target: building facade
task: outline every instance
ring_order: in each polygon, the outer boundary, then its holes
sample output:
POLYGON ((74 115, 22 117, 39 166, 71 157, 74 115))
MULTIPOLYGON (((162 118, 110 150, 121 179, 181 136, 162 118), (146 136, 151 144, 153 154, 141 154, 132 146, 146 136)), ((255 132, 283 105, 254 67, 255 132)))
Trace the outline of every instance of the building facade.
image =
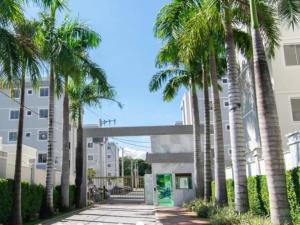
MULTIPOLYGON (((300 157, 297 163, 290 156, 289 142, 288 137, 292 134, 300 130, 300 90, 299 86, 300 82, 300 29, 299 27, 294 30, 288 28, 284 25, 281 25, 281 32, 279 45, 275 52, 274 58, 269 60, 268 62, 272 78, 273 88, 275 96, 278 113, 279 123, 281 131, 282 141, 286 164, 286 168, 289 169, 300 165, 300 157)), ((256 101, 253 72, 251 65, 242 55, 238 53, 239 76, 242 96, 241 95, 243 117, 245 132, 247 167, 247 174, 250 176, 264 174, 264 168, 263 157, 261 147, 258 119, 256 107, 256 101)), ((224 78, 219 82, 223 89, 220 95, 222 110, 224 137, 224 145, 225 149, 226 165, 230 168, 230 130, 228 118, 229 113, 228 108, 228 93, 227 89, 226 78, 224 78)), ((183 97, 181 107, 183 124, 192 124, 192 114, 191 97, 188 91, 183 97)), ((200 117, 200 123, 204 124, 204 103, 203 94, 198 90, 198 94, 200 117)), ((227 176, 231 173, 227 171, 227 176)))
MULTIPOLYGON (((30 82, 26 82, 25 89, 25 106, 26 106, 24 118, 24 133, 23 144, 37 149, 37 156, 36 167, 42 169, 46 169, 48 142, 48 130, 49 98, 49 80, 42 80, 38 89, 34 90, 30 82)), ((11 92, 7 90, 1 90, 0 95, 0 135, 3 139, 3 144, 15 144, 17 140, 17 134, 19 114, 20 89, 15 89, 11 92)), ((62 138, 63 116, 63 95, 59 98, 55 98, 55 102, 54 107, 55 111, 54 130, 54 165, 55 169, 61 170, 62 158, 62 138)), ((70 124, 70 155, 71 159, 75 159, 75 151, 76 127, 70 124)), ((72 170, 75 171, 75 160, 70 160, 72 170)))

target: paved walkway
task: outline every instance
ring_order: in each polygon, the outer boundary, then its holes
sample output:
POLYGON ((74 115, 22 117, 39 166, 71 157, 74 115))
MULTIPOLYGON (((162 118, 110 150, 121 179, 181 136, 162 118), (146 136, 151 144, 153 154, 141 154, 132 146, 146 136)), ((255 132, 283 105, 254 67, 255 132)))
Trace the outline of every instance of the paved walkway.
POLYGON ((192 214, 187 212, 180 208, 176 207, 158 207, 141 204, 107 204, 103 205, 98 205, 90 209, 86 210, 62 220, 59 222, 53 224, 58 225, 189 225, 210 224, 206 221, 200 220, 192 214))

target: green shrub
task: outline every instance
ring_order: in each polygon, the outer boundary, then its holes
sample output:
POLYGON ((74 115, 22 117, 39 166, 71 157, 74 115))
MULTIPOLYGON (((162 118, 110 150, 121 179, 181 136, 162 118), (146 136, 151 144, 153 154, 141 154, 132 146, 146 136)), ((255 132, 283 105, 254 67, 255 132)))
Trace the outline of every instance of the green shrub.
MULTIPOLYGON (((45 188, 41 185, 30 184, 26 182, 22 182, 22 213, 23 221, 29 221, 37 217, 40 211, 44 194, 45 188)), ((7 224, 11 214, 13 199, 13 180, 0 179, 0 224, 7 224)), ((53 195, 54 201, 54 207, 59 209, 59 187, 55 187, 53 195)), ((75 202, 75 189, 74 185, 70 185, 70 206, 74 206, 75 202)))
POLYGON ((217 211, 216 209, 216 213, 211 216, 210 221, 211 225, 240 225, 242 220, 240 215, 236 214, 233 209, 229 207, 224 207, 226 208, 219 208, 217 211))

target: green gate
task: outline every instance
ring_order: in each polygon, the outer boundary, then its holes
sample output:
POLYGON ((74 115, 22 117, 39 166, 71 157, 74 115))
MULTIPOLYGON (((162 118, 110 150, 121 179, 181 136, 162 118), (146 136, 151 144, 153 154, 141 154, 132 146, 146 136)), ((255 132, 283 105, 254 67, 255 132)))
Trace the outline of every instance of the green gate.
POLYGON ((160 175, 156 175, 157 191, 157 197, 158 205, 163 206, 173 206, 172 191, 172 174, 158 174, 160 175))

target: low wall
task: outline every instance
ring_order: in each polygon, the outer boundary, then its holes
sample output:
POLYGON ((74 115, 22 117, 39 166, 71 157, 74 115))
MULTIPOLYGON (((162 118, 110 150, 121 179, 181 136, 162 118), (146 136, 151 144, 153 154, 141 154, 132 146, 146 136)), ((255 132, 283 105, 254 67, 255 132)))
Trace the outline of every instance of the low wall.
MULTIPOLYGON (((35 165, 31 165, 33 166, 22 166, 21 171, 23 172, 22 173, 21 177, 22 181, 28 182, 32 184, 40 184, 44 186, 45 186, 46 182, 46 170, 36 168, 35 165)), ((10 179, 14 179, 15 164, 9 164, 5 158, 0 158, 0 178, 10 179)), ((61 171, 58 171, 54 170, 53 174, 53 178, 54 186, 57 186, 61 184, 61 171)), ((75 183, 75 179, 73 174, 71 175, 70 176, 70 185, 72 185, 75 183)))

